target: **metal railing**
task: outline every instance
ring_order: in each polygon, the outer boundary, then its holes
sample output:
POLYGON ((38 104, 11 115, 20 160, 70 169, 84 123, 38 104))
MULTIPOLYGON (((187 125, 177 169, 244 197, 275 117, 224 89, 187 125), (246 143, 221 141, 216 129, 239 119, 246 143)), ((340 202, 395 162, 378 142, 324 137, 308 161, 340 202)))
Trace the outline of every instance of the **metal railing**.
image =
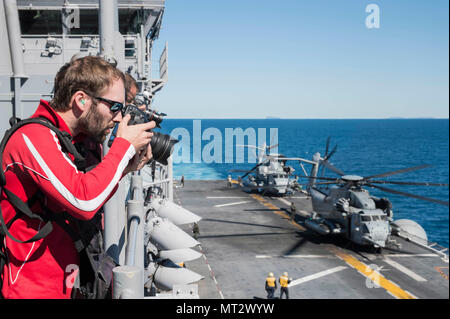
POLYGON ((146 166, 145 171, 151 173, 144 175, 152 180, 146 183, 147 191, 144 187, 144 183, 143 172, 133 173, 131 176, 126 207, 127 209, 127 228, 128 232, 125 256, 125 265, 117 267, 113 270, 113 298, 117 299, 132 298, 144 298, 144 286, 145 282, 144 275, 144 261, 145 257, 144 236, 145 218, 144 193, 152 193, 152 188, 157 188, 159 197, 172 201, 173 197, 173 191, 172 168, 173 162, 170 156, 167 167, 155 162, 154 161, 153 166, 146 166))
POLYGON ((419 237, 404 230, 401 230, 396 233, 396 235, 417 245, 426 249, 432 252, 441 257, 443 261, 448 263, 449 259, 448 248, 442 246, 435 242, 432 242, 419 237))

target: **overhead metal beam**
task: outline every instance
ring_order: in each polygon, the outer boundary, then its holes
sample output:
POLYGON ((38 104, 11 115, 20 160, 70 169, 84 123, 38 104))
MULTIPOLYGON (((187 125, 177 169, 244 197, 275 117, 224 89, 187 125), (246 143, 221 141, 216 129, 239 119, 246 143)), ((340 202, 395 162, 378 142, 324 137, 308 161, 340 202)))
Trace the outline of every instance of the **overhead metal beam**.
MULTIPOLYGON (((68 0, 18 0, 17 3, 19 9, 22 10, 26 9, 33 10, 59 10, 63 8, 66 4, 68 0)), ((164 8, 165 4, 165 0, 119 0, 117 4, 119 8, 132 8, 141 9, 164 8)), ((78 7, 81 9, 92 9, 99 8, 98 0, 70 0, 70 4, 78 7)))
POLYGON ((12 66, 13 73, 13 77, 18 78, 28 78, 25 72, 22 43, 21 36, 20 24, 18 10, 16 0, 4 0, 5 16, 6 23, 7 27, 10 50, 12 66))

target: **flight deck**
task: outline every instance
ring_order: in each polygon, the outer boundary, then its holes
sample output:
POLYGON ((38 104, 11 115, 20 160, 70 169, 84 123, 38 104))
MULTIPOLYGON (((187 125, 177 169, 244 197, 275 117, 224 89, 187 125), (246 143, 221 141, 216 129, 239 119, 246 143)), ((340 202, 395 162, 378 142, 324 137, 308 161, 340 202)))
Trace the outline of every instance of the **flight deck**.
MULTIPOLYGON (((204 257, 186 263, 186 267, 204 277, 198 284, 198 294, 201 299, 263 299, 267 297, 264 287, 267 274, 272 271, 277 278, 286 271, 292 280, 289 287, 290 299, 449 299, 448 258, 399 237, 394 237, 400 247, 377 250, 372 247, 360 246, 351 242, 342 236, 322 236, 304 227, 303 222, 312 211, 312 204, 306 193, 299 192, 289 197, 271 197, 243 192, 239 186, 233 183, 231 189, 225 181, 195 181, 187 180, 184 187, 175 186, 174 191, 174 202, 203 218, 199 223, 200 233, 198 237, 200 244, 197 248, 204 257), (290 210, 292 201, 296 211, 290 210)), ((185 231, 192 233, 190 227, 184 226, 185 231)), ((275 296, 279 296, 279 283, 275 296)))

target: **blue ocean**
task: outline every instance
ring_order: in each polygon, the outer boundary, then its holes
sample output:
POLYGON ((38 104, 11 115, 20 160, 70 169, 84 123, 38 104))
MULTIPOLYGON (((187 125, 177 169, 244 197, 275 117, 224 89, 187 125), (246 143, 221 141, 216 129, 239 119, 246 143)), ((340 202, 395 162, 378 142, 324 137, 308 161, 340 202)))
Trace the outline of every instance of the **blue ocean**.
MULTIPOLYGON (((198 120, 176 119, 166 119, 162 124, 162 132, 180 140, 174 151, 174 175, 178 180, 183 174, 186 180, 199 180, 226 179, 229 174, 236 178, 240 173, 229 173, 234 169, 250 169, 256 165, 255 150, 238 146, 244 144, 270 145, 279 144, 272 151, 291 157, 300 157, 310 160, 316 151, 324 155, 327 138, 331 137, 330 150, 337 144, 337 150, 329 161, 346 174, 367 176, 430 163, 428 168, 382 178, 383 180, 445 183, 449 183, 449 119, 393 119, 353 120, 251 119, 206 119, 198 120)), ((376 189, 367 189, 374 195, 389 198, 393 204, 394 219, 412 219, 419 223, 426 230, 429 240, 449 248, 449 207, 425 201, 384 192, 376 189)), ((406 186, 385 184, 392 189, 447 201, 449 200, 449 187, 406 186)), ((290 162, 298 174, 303 174, 298 162, 290 162)), ((338 177, 334 172, 326 170, 324 176, 329 177, 338 177)), ((307 172, 310 167, 306 166, 307 172)))

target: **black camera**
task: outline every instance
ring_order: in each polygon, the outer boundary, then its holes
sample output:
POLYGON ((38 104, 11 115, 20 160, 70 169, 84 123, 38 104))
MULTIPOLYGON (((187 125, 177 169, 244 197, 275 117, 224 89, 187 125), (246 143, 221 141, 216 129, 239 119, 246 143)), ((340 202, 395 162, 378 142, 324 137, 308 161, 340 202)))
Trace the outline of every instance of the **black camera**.
MULTIPOLYGON (((172 154, 175 144, 179 142, 177 139, 173 139, 171 136, 157 132, 153 132, 153 136, 150 143, 152 149, 153 159, 154 160, 164 165, 168 165, 167 159, 172 154)), ((163 113, 158 113, 152 110, 146 111, 142 111, 133 104, 128 104, 125 109, 123 116, 130 114, 131 117, 128 125, 133 125, 146 123, 151 121, 155 121, 158 128, 160 128, 159 124, 163 121, 163 117, 167 115, 163 113)), ((117 124, 112 134, 109 141, 107 146, 111 147, 113 140, 114 140, 118 125, 117 124)))

